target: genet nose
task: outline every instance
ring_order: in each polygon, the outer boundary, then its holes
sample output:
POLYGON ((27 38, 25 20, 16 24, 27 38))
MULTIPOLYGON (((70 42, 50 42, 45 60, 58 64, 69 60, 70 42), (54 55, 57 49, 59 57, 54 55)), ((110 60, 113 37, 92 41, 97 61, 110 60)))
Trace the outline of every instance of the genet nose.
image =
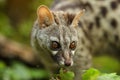
POLYGON ((71 61, 65 61, 65 66, 71 66, 71 61))

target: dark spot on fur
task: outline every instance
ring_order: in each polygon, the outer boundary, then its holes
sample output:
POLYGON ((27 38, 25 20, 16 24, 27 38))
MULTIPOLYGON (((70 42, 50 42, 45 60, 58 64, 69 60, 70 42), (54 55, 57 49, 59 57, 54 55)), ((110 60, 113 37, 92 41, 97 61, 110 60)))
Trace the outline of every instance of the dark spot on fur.
POLYGON ((107 39, 108 38, 108 34, 105 30, 103 36, 103 37, 107 39))
POLYGON ((84 44, 85 44, 85 43, 84 39, 81 39, 81 43, 84 44))
POLYGON ((87 47, 90 52, 92 51, 92 48, 89 46, 87 47))
POLYGON ((102 40, 102 38, 99 38, 98 41, 101 42, 102 40))
POLYGON ((119 36, 118 35, 114 35, 115 41, 116 42, 120 41, 119 40, 119 36))
POLYGON ((80 51, 83 51, 85 49, 81 48, 80 47, 80 51))
POLYGON ((117 2, 116 1, 112 1, 110 5, 113 10, 115 10, 117 7, 117 2))
POLYGON ((111 22, 110 23, 113 28, 116 28, 118 24, 116 20, 115 19, 111 19, 111 22))
POLYGON ((35 26, 39 26, 37 22, 35 25, 35 26))
POLYGON ((79 20, 78 25, 79 27, 83 27, 81 20, 80 22, 79 20))
POLYGON ((91 30, 92 30, 94 24, 92 22, 88 25, 88 29, 91 30))
POLYGON ((93 11, 93 9, 90 3, 88 2, 87 1, 84 5, 84 6, 92 11, 93 11))
POLYGON ((98 29, 100 26, 100 17, 98 16, 95 17, 95 22, 98 29))
MULTIPOLYGON (((57 10, 61 10, 65 11, 65 10, 78 8, 82 8, 82 4, 81 6, 82 3, 78 3, 80 2, 71 4, 64 5, 62 6, 57 8, 57 10)), ((53 8, 54 10, 54 7, 53 8)), ((55 8, 55 10, 56 10, 56 9, 55 8)))
POLYGON ((120 4, 120 0, 116 0, 119 2, 120 4))
POLYGON ((99 41, 101 42, 102 40, 100 37, 99 41))
POLYGON ((101 13, 103 17, 106 17, 106 15, 108 11, 106 7, 101 7, 101 13))

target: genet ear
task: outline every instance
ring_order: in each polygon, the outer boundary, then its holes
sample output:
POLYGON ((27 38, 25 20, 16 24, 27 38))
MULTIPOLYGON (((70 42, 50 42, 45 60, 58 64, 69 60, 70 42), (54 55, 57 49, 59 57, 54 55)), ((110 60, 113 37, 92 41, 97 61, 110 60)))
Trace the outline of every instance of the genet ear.
POLYGON ((76 15, 73 20, 72 23, 72 25, 77 26, 81 16, 84 14, 85 10, 84 8, 83 10, 82 10, 77 14, 76 15))
POLYGON ((53 14, 51 12, 48 7, 47 7, 43 5, 41 5, 37 10, 38 21, 40 26, 38 27, 43 28, 48 27, 50 25, 54 22, 53 14))

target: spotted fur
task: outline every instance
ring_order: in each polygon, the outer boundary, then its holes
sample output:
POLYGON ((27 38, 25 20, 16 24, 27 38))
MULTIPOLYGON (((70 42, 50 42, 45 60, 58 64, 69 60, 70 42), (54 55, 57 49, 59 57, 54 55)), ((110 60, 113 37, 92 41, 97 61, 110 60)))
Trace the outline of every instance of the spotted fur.
POLYGON ((63 5, 61 4, 65 1, 64 0, 60 0, 60 2, 53 5, 52 9, 56 11, 58 10, 62 10, 66 12, 70 12, 76 13, 80 11, 78 10, 86 9, 86 11, 84 15, 79 21, 79 26, 83 31, 86 36, 84 36, 83 35, 82 43, 84 39, 84 47, 85 45, 86 39, 83 38, 85 38, 86 37, 89 41, 91 44, 87 46, 91 47, 91 53, 99 54, 100 52, 105 53, 113 53, 117 52, 114 55, 118 56, 120 51, 119 52, 120 44, 120 25, 119 27, 120 23, 120 0, 91 0, 93 1, 87 0, 66 0, 66 6, 65 4, 63 5), (111 49, 109 52, 109 49, 110 48, 111 49), (74 4, 74 8, 73 6, 74 4), (111 45, 112 43, 112 47, 111 45), (77 9, 74 9, 75 8, 77 9))

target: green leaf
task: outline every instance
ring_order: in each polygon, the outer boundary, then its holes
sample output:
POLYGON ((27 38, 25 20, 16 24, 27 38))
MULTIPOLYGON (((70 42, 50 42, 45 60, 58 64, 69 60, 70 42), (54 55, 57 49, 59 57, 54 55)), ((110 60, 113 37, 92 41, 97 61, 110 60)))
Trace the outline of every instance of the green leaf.
POLYGON ((17 80, 22 79, 23 80, 27 80, 31 78, 30 73, 30 72, 27 67, 20 63, 19 64, 15 62, 14 63, 12 67, 13 71, 12 69, 13 75, 12 73, 13 80, 17 80))
POLYGON ((96 69, 91 68, 91 69, 85 71, 85 72, 82 76, 82 80, 96 80, 97 78, 100 74, 100 72, 96 69))
POLYGON ((111 73, 109 74, 103 74, 100 76, 99 76, 97 80, 120 80, 120 76, 116 75, 116 73, 111 73))
POLYGON ((73 80, 74 78, 74 73, 70 71, 64 70, 61 68, 59 72, 59 74, 56 74, 55 79, 51 79, 54 80, 58 80, 58 78, 61 80, 73 80))

